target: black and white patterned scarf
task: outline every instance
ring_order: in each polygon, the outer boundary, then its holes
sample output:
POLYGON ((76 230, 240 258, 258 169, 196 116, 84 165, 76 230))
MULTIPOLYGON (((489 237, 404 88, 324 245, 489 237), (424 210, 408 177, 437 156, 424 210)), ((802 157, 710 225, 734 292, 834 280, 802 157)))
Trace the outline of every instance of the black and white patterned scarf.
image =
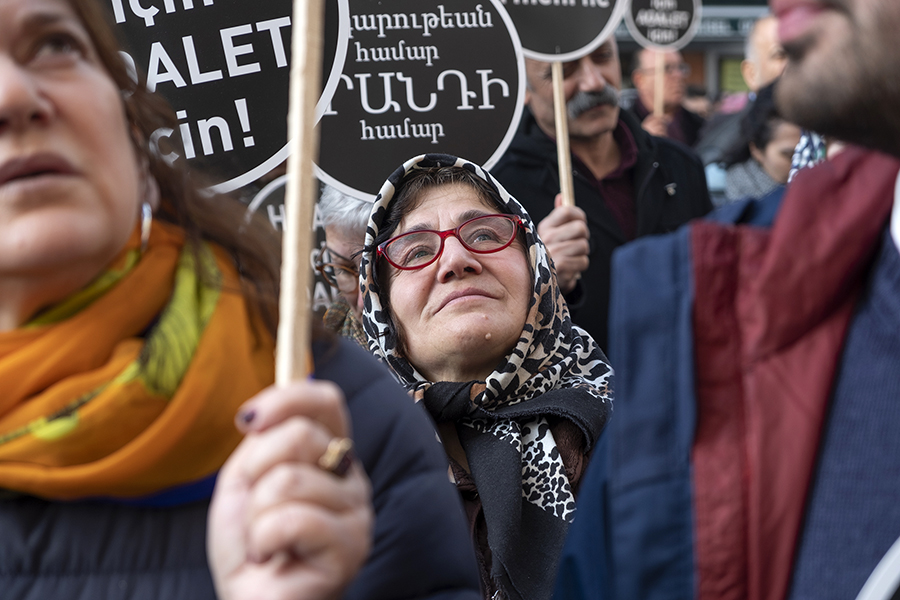
POLYGON ((794 151, 788 182, 791 182, 799 171, 805 168, 815 166, 826 159, 827 151, 827 147, 824 138, 818 134, 814 132, 806 130, 802 130, 801 137, 794 151))
POLYGON ((412 158, 390 176, 376 198, 367 229, 361 267, 361 292, 364 297, 363 321, 371 351, 387 363, 416 401, 423 401, 435 420, 455 422, 483 506, 493 560, 491 574, 513 598, 550 598, 557 559, 575 507, 575 499, 548 419, 566 419, 578 426, 584 437, 587 454, 607 420, 612 404, 612 371, 605 356, 587 332, 572 323, 544 245, 528 213, 487 171, 468 161, 447 155, 431 154, 412 158), (534 276, 533 298, 522 334, 512 351, 483 382, 429 382, 400 353, 381 300, 375 268, 391 268, 382 262, 377 265, 375 243, 398 184, 411 170, 455 166, 472 172, 485 181, 500 200, 498 211, 519 216, 525 227, 525 246, 534 276))

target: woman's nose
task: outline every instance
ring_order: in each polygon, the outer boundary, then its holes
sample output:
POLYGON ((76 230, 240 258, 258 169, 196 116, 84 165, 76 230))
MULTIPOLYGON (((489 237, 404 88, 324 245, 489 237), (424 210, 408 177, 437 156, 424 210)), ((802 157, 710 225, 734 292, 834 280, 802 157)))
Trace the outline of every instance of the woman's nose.
POLYGON ((445 282, 454 277, 462 277, 466 273, 471 273, 476 274, 481 272, 482 266, 477 254, 471 252, 463 246, 461 242, 454 236, 449 236, 444 242, 444 247, 441 255, 438 260, 438 272, 437 274, 439 281, 445 282))
POLYGON ((41 94, 38 81, 34 75, 7 56, 0 55, 0 134, 13 130, 22 130, 34 124, 46 124, 49 120, 52 113, 52 107, 48 99, 41 94))

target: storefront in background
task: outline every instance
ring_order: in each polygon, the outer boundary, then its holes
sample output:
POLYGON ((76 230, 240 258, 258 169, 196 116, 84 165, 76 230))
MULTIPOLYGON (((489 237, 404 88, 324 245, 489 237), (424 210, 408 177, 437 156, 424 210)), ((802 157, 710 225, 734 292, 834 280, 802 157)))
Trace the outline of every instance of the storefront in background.
MULTIPOLYGON (((708 0, 703 3, 702 21, 696 36, 682 51, 685 61, 692 67, 688 83, 704 88, 709 97, 716 98, 722 94, 747 91, 740 73, 740 64, 744 57, 746 37, 756 19, 768 13, 767 0, 708 0)), ((634 54, 640 49, 623 23, 616 31, 623 69, 623 84, 629 86, 634 54)))

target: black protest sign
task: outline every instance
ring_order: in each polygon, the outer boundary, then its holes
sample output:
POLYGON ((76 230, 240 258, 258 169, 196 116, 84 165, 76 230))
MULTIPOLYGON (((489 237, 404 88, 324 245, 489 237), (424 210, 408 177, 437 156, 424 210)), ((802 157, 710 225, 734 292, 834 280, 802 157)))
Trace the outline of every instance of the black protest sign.
POLYGON ((575 60, 591 52, 613 33, 626 9, 627 0, 502 0, 519 34, 525 56, 546 62, 575 60))
POLYGON ((324 24, 326 31, 323 37, 323 47, 322 56, 323 64, 321 74, 323 91, 316 107, 315 117, 317 122, 327 108, 340 80, 347 52, 349 31, 350 31, 349 0, 324 0, 325 7, 324 24))
MULTIPOLYGON (((165 96, 175 110, 185 155, 177 155, 165 141, 175 133, 164 129, 154 133, 151 143, 157 145, 167 160, 185 160, 213 175, 217 191, 231 191, 255 181, 280 165, 287 157, 287 126, 292 0, 267 0, 261 3, 242 0, 106 0, 126 45, 129 60, 146 73, 148 88, 165 96)), ((331 48, 326 47, 323 77, 330 72, 336 49, 347 43, 336 33, 330 37, 331 48)), ((337 0, 330 0, 328 12, 335 14, 330 20, 337 30, 337 0)))
POLYGON ((631 34, 641 46, 661 50, 678 50, 690 42, 699 27, 702 7, 701 0, 631 0, 631 5, 626 14, 626 23, 631 34))
MULTIPOLYGON (((285 220, 285 195, 287 179, 287 174, 282 174, 269 181, 253 198, 248 207, 248 213, 258 213, 267 219, 274 229, 280 232, 284 232, 285 220)), ((319 274, 315 272, 315 281, 312 286, 310 299, 312 311, 322 311, 339 299, 339 292, 331 287, 319 274)), ((314 214, 312 227, 315 237, 313 246, 307 258, 310 269, 315 269, 315 259, 325 246, 325 235, 317 204, 314 214)))
POLYGON ((349 42, 343 72, 331 102, 319 122, 320 146, 317 176, 342 191, 358 198, 372 198, 387 177, 407 159, 423 153, 440 152, 457 155, 489 167, 498 160, 511 140, 522 111, 524 93, 521 48, 509 18, 497 0, 391 0, 350 0, 349 42))

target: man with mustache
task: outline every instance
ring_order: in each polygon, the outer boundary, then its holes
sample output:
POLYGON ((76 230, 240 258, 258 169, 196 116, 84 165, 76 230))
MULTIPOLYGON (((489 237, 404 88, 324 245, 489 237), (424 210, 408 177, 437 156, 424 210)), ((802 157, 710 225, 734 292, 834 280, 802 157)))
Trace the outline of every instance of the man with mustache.
POLYGON ((894 42, 900 27, 900 3, 895 0, 769 0, 788 61, 776 91, 776 104, 788 120, 848 144, 817 166, 799 171, 779 201, 775 198, 733 204, 670 235, 636 242, 615 256, 612 351, 629 359, 616 365, 616 407, 579 491, 578 514, 562 557, 556 600, 591 598, 618 599, 876 600, 900 596, 900 303, 900 51, 894 42), (628 303, 616 301, 636 288, 646 292, 628 303))
POLYGON ((616 41, 612 38, 581 59, 565 63, 563 69, 576 207, 559 207, 559 183, 550 63, 526 59, 526 110, 511 145, 492 172, 539 223, 539 233, 549 249, 574 322, 587 330, 606 352, 611 255, 617 247, 637 237, 671 231, 691 219, 712 209, 700 160, 676 143, 647 134, 635 117, 620 110, 617 103, 621 86, 621 69, 616 41))

